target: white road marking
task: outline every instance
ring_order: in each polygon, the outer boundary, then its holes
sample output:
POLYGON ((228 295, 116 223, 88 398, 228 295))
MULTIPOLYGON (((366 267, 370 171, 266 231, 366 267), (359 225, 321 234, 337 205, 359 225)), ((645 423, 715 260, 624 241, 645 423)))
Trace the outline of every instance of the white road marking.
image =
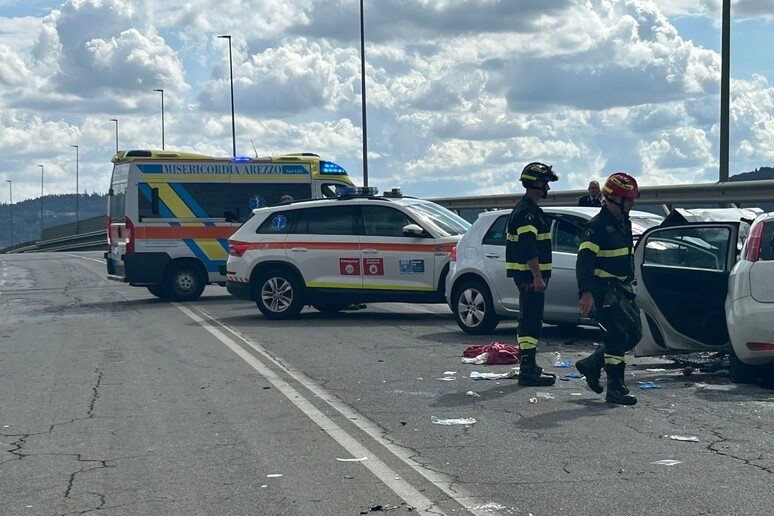
POLYGON ((106 263, 105 259, 97 259, 85 256, 73 254, 65 253, 60 253, 68 256, 73 257, 80 258, 97 262, 97 263, 106 264, 106 263))
POLYGON ((456 486, 451 488, 452 481, 444 475, 427 469, 413 460, 410 452, 385 438, 377 425, 345 404, 337 400, 299 371, 291 369, 275 360, 264 347, 219 321, 199 307, 197 309, 201 316, 181 304, 173 303, 176 307, 229 348, 270 382, 306 415, 354 457, 369 457, 362 464, 406 502, 421 511, 436 514, 440 513, 433 503, 382 461, 372 452, 321 412, 307 399, 281 378, 271 369, 215 326, 221 328, 249 346, 275 367, 279 368, 337 411, 399 459, 473 514, 490 514, 486 511, 478 511, 475 506, 467 502, 480 502, 456 486))

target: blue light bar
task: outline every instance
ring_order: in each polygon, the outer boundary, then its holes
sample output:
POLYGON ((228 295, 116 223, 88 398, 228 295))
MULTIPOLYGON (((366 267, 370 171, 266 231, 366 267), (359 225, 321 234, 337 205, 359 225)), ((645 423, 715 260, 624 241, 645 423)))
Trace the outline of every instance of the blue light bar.
POLYGON ((339 198, 367 197, 374 196, 378 195, 378 189, 375 187, 356 187, 345 187, 337 188, 336 193, 339 198))
POLYGON ((239 163, 249 162, 251 158, 246 156, 236 156, 232 158, 233 163, 234 162, 239 163))
POLYGON ((348 175, 345 169, 339 165, 335 163, 327 161, 320 161, 320 173, 327 175, 348 175))

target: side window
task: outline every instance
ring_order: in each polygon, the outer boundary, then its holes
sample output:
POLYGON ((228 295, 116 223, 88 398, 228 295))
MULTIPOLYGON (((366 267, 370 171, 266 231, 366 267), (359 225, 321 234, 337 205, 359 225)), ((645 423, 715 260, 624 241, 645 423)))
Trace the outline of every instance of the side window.
POLYGON ((649 236, 645 247, 643 264, 690 268, 721 271, 725 270, 726 256, 729 248, 730 230, 726 228, 709 227, 699 228, 687 228, 684 227, 654 232, 649 236))
POLYGON ((770 222, 760 223, 765 224, 762 235, 759 260, 766 261, 774 260, 774 223, 770 222))
POLYGON ((403 231, 403 227, 409 224, 416 224, 416 222, 403 212, 394 208, 385 206, 363 206, 362 209, 364 229, 364 234, 368 236, 404 237, 403 231))
POLYGON ((295 216, 297 212, 293 211, 278 211, 268 217, 256 230, 256 234, 286 234, 290 233, 296 218, 295 216))
POLYGON ((497 218, 487 231, 482 240, 482 244, 487 245, 491 245, 506 246, 506 227, 509 215, 507 214, 497 218))
POLYGON ((350 235, 357 234, 357 206, 347 205, 336 205, 298 210, 294 210, 295 214, 295 219, 290 231, 297 234, 334 235, 350 235))
POLYGON ((562 219, 555 220, 553 229, 552 242, 553 251, 571 253, 577 253, 580 244, 583 228, 580 226, 562 219))
POLYGON ((322 195, 325 198, 333 198, 337 197, 337 195, 340 189, 346 188, 346 186, 342 184, 338 183, 325 183, 320 186, 322 195))

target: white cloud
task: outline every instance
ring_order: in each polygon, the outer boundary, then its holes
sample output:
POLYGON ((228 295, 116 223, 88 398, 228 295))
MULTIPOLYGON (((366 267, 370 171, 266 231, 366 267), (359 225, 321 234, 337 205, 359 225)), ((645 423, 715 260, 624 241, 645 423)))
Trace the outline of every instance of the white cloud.
MULTIPOLYGON (((383 189, 403 183, 409 195, 438 196, 519 191, 518 172, 527 161, 541 160, 554 164, 562 178, 556 188, 580 188, 617 170, 631 171, 645 184, 714 180, 717 175, 720 57, 680 35, 673 17, 719 20, 720 0, 518 0, 382 0, 365 4, 368 112, 369 182, 383 189)), ((231 131, 228 44, 217 35, 232 35, 237 151, 242 154, 307 151, 319 153, 347 167, 356 181, 360 180, 361 129, 359 7, 357 0, 172 0, 165 2, 118 0, 69 0, 51 5, 44 16, 27 13, 0 21, 0 179, 14 178, 14 197, 40 193, 28 171, 44 160, 52 191, 72 191, 72 143, 81 145, 81 184, 97 192, 106 189, 106 172, 115 147, 113 118, 119 118, 121 148, 160 147, 159 88, 165 89, 167 147, 219 155, 231 155, 231 131)), ((774 145, 772 78, 763 71, 732 81, 732 174, 772 165, 774 145)), ((761 28, 769 1, 738 0, 733 3, 734 18, 761 28)))

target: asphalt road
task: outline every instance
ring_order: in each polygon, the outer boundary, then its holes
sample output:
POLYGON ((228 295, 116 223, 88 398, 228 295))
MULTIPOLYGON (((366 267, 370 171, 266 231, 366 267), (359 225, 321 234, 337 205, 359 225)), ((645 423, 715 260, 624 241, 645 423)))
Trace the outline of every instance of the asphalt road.
MULTIPOLYGON (((503 322, 491 337, 472 337, 460 332, 444 305, 377 304, 363 310, 327 315, 308 308, 296 322, 264 320, 253 303, 232 299, 222 287, 210 286, 198 302, 176 305, 155 299, 145 290, 107 281, 100 253, 0 255, 0 514, 42 515, 79 514, 225 515, 410 513, 431 514, 631 514, 636 515, 761 514, 771 507, 774 466, 774 390, 731 384, 724 373, 695 371, 686 377, 671 359, 631 359, 626 381, 640 400, 635 407, 610 406, 574 378, 548 388, 520 388, 514 380, 472 380, 471 372, 508 372, 512 366, 478 366, 459 363, 463 350, 469 345, 514 341, 515 322, 503 322), (471 425, 435 425, 433 419, 475 418, 471 425), (660 389, 640 390, 638 382, 658 382, 660 389)), ((545 326, 538 362, 562 377, 575 369, 550 367, 556 354, 574 362, 589 352, 600 335, 592 327, 569 330, 545 326)))

